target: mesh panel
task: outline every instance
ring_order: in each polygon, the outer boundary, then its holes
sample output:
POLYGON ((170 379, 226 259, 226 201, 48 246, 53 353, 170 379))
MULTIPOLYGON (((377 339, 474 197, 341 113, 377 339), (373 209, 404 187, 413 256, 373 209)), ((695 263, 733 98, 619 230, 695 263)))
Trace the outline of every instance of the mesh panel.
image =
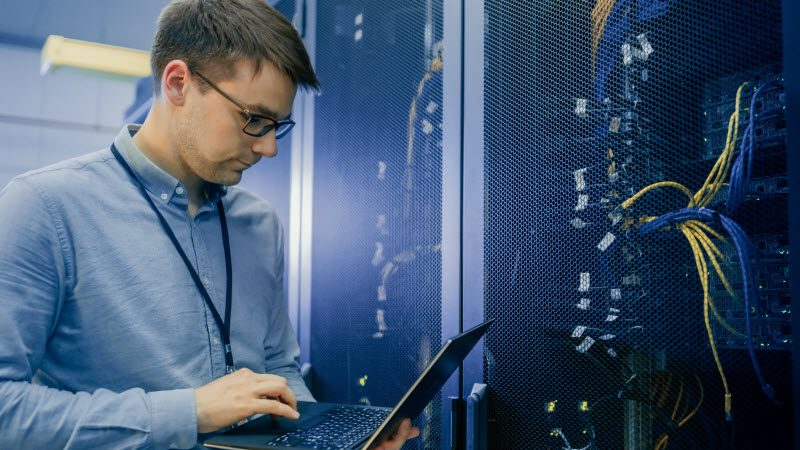
MULTIPOLYGON (((442 1, 386 2, 342 1, 318 3, 317 71, 324 90, 316 102, 315 123, 314 224, 311 322, 311 358, 316 374, 315 390, 318 400, 391 406, 399 400, 441 345, 441 100, 442 96, 440 46, 442 18, 442 1)), ((440 446, 440 401, 438 396, 422 415, 423 438, 410 445, 429 448, 440 446)))
POLYGON ((780 2, 722 2, 600 0, 587 2, 485 1, 485 230, 486 316, 498 319, 486 340, 485 375, 491 390, 489 448, 789 448, 791 444, 791 345, 784 106, 780 2), (698 197, 704 205, 735 221, 747 235, 749 251, 736 248, 722 217, 691 212, 703 222, 687 230, 686 218, 647 228, 646 222, 686 207, 724 153, 732 162, 745 150, 754 158, 731 182, 735 164, 698 197), (755 358, 783 406, 776 405, 763 394, 749 354, 748 321, 755 358), (705 325, 704 294, 690 240, 694 236, 708 273, 709 323, 705 325), (750 307, 745 307, 741 263, 752 262, 750 307), (628 205, 624 202, 642 189, 662 180, 679 183, 690 189, 689 197, 674 184, 658 186, 628 205), (725 389, 717 366, 722 366, 732 401, 732 421, 726 420, 725 389), (739 87, 746 82, 741 94, 738 126, 729 124, 739 87), (735 295, 731 298, 708 253, 713 254, 735 295), (725 152, 728 129, 738 133, 725 152), (721 240, 703 226, 719 231, 721 240), (722 320, 715 318, 712 302, 722 320))

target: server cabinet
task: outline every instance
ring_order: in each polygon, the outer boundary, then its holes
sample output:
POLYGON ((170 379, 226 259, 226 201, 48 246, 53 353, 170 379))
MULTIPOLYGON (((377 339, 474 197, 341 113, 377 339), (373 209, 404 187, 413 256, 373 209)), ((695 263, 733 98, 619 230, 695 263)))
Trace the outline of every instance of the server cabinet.
POLYGON ((585 2, 491 1, 485 1, 484 62, 485 315, 498 321, 486 340, 484 376, 490 390, 489 448, 791 448, 793 436, 792 345, 792 299, 790 269, 789 199, 786 110, 781 2, 727 0, 718 2, 601 0, 585 2))
MULTIPOLYGON (((318 400, 390 406, 399 400, 442 344, 441 256, 442 202, 442 77, 447 63, 442 58, 442 1, 380 2, 353 0, 316 3, 316 68, 323 87, 314 104, 314 153, 309 334, 310 361, 314 368, 314 390, 318 400)), ((411 446, 437 449, 441 444, 442 404, 437 397, 418 419, 424 435, 411 446)))

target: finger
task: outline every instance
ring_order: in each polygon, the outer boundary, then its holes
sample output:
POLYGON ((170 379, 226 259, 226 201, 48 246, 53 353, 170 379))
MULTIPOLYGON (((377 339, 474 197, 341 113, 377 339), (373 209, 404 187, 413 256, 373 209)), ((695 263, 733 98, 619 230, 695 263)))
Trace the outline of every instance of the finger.
POLYGON ((297 409, 297 402, 296 397, 291 389, 285 382, 275 381, 264 381, 257 383, 254 387, 254 395, 258 397, 264 397, 276 400, 288 405, 294 409, 297 409))
POLYGON ((277 416, 285 417, 291 419, 299 419, 299 413, 291 407, 279 401, 270 399, 262 399, 254 399, 254 409, 256 413, 265 414, 270 414, 277 416))
POLYGON ((419 432, 417 428, 412 428, 410 419, 404 419, 399 425, 391 437, 382 443, 378 448, 380 450, 399 450, 404 444, 406 440, 418 436, 419 432), (415 430, 416 434, 411 435, 414 431, 411 430, 415 430))

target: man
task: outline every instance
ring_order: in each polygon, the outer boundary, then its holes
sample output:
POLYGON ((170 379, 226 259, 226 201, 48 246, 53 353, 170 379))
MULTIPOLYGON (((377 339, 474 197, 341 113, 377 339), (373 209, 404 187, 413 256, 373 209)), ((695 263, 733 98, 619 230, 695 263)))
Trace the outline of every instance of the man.
MULTIPOLYGON (((175 0, 162 11, 152 51, 155 100, 143 126, 125 126, 109 148, 19 176, 0 195, 0 409, 0 448, 187 448, 199 445, 198 434, 217 431, 257 413, 297 418, 296 399, 314 400, 300 378, 296 360, 298 348, 282 299, 283 233, 273 210, 260 199, 236 186, 244 170, 277 152, 276 139, 291 128, 290 112, 297 86, 317 89, 318 82, 299 36, 290 23, 262 0, 175 0)), ((419 432, 406 421, 384 448, 397 448, 419 432)))

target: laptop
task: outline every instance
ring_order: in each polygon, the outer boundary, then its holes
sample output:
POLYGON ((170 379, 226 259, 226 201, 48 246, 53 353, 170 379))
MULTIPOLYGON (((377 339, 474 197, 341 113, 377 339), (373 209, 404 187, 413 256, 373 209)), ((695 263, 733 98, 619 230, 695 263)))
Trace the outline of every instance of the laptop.
POLYGON ((204 441, 206 447, 224 449, 322 449, 365 450, 375 446, 393 434, 401 421, 406 418, 415 419, 431 401, 494 321, 489 320, 448 340, 398 403, 392 408, 312 402, 298 402, 299 419, 295 421, 282 418, 273 419, 270 415, 260 417, 232 430, 204 441))

